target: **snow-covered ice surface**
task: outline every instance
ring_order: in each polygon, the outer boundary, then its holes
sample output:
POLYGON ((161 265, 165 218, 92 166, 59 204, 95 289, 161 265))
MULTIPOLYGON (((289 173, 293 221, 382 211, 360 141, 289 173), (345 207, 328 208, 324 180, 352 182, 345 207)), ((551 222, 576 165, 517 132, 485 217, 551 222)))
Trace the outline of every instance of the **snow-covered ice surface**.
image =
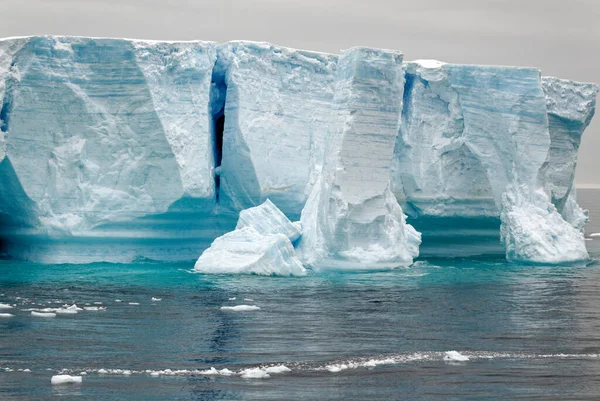
POLYGON ((237 213, 269 200, 291 220, 297 220, 304 208, 304 226, 286 224, 292 243, 300 230, 309 233, 299 244, 307 263, 316 267, 328 259, 349 268, 407 266, 417 254, 451 256, 505 252, 510 260, 531 258, 530 262, 561 263, 586 256, 578 251, 568 257, 544 251, 548 246, 571 251, 579 239, 555 215, 582 232, 588 216, 577 204, 573 183, 581 136, 594 115, 598 86, 542 76, 538 69, 449 64, 429 59, 403 63, 399 52, 355 48, 337 55, 291 49, 264 43, 238 41, 221 44, 200 41, 176 42, 54 36, 35 36, 0 40, 0 215, 0 238, 10 256, 49 263, 129 262, 135 260, 194 260, 219 236, 234 229, 237 213), (508 196, 533 211, 537 223, 528 222, 526 213, 514 213, 513 202, 502 202, 508 196), (513 258, 503 247, 536 249, 513 258), (540 203, 539 191, 544 190, 548 199, 540 203), (538 237, 527 230, 546 230, 538 237), (500 224, 505 241, 500 243, 500 224))

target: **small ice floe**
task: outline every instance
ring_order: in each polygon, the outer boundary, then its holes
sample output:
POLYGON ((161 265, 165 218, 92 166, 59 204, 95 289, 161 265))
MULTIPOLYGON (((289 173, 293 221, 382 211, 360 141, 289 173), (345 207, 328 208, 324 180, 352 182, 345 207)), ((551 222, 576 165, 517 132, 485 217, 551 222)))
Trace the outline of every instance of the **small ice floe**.
POLYGON ((153 297, 150 299, 154 302, 162 301, 162 298, 153 297))
POLYGON ((106 310, 106 307, 98 306, 88 306, 84 307, 84 310, 89 311, 101 311, 106 310))
POLYGON ((34 316, 38 317, 51 318, 56 317, 56 313, 52 312, 43 312, 31 311, 31 315, 34 316))
POLYGON ((12 306, 7 304, 1 303, 0 304, 0 309, 11 309, 14 307, 12 306))
POLYGON ((393 358, 390 358, 386 359, 371 359, 361 364, 362 367, 373 368, 371 367, 376 367, 380 365, 388 365, 395 364, 396 362, 393 358))
POLYGON ((236 299, 236 297, 232 297, 227 299, 229 300, 227 301, 235 301, 236 299))
POLYGON ((253 311, 260 310, 261 308, 255 305, 238 305, 234 306, 222 306, 220 309, 224 311, 253 311))
POLYGON ((53 375, 51 379, 51 384, 54 385, 66 384, 75 383, 80 383, 82 382, 82 378, 81 376, 61 375, 53 375))
POLYGON ((30 373, 32 371, 30 369, 26 368, 27 369, 23 369, 22 372, 26 373, 30 373))
POLYGON ((456 351, 452 350, 453 351, 448 351, 444 353, 444 358, 443 356, 444 361, 457 362, 462 362, 469 361, 469 357, 463 355, 456 351))
POLYGON ((0 318, 8 318, 13 317, 15 316, 9 313, 0 313, 0 318))
POLYGON ((254 302, 254 300, 250 298, 245 298, 242 300, 249 302, 254 302))
POLYGON ((588 237, 600 237, 600 233, 592 233, 588 235, 590 236, 588 237))
POLYGON ((201 375, 205 375, 210 376, 215 375, 219 375, 219 371, 213 367, 209 368, 211 369, 204 370, 197 372, 201 375))
POLYGON ((241 371, 240 372, 240 377, 247 379, 260 379, 269 378, 270 376, 265 369, 257 368, 249 368, 241 371))
POLYGON ((123 301, 120 299, 115 299, 114 303, 115 302, 119 303, 123 301))
POLYGON ((108 371, 105 369, 102 368, 98 370, 97 373, 102 374, 108 374, 108 371))
POLYGON ((79 373, 80 376, 84 376, 88 374, 87 373, 86 371, 83 371, 79 373))
POLYGON ((130 302, 127 304, 132 305, 140 305, 140 303, 136 302, 130 302))
POLYGON ((78 307, 76 304, 74 304, 70 306, 65 305, 64 304, 62 308, 55 309, 54 312, 58 314, 76 314, 83 309, 78 307))
POLYGON ((284 365, 279 365, 275 366, 272 366, 264 368, 265 371, 269 374, 278 374, 291 372, 291 369, 290 369, 284 365))
POLYGON ((100 302, 93 302, 94 305, 101 305, 104 303, 100 302))
POLYGON ((328 365, 324 368, 328 371, 332 373, 336 373, 341 371, 346 370, 349 368, 348 365, 344 364, 335 364, 333 365, 328 365))
POLYGON ((219 370, 219 374, 223 376, 230 376, 235 374, 236 373, 226 368, 223 369, 219 370))

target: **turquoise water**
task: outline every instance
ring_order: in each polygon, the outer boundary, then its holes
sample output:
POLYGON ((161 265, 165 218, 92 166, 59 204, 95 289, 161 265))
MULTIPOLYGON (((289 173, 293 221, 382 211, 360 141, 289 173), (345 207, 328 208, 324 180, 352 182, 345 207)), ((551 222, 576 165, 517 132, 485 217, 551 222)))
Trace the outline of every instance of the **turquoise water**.
MULTIPOLYGON (((191 264, 140 263, 136 264, 42 265, 10 261, 0 262, 0 301, 16 307, 2 311, 16 316, 0 319, 0 400, 277 400, 472 399, 555 399, 568 400, 597 399, 600 392, 600 265, 596 262, 582 268, 508 265, 502 258, 471 258, 467 259, 429 259, 417 262, 413 267, 387 272, 313 275, 303 278, 278 278, 247 276, 209 276, 191 273, 191 264), (32 316, 28 309, 75 304, 79 306, 101 306, 107 309, 46 318, 32 316), (283 365, 292 371, 272 374, 267 378, 242 378, 239 373, 246 369, 283 365), (82 384, 52 386, 49 378, 58 373, 78 374, 85 370, 82 384), (455 350, 471 359, 464 362, 444 361, 445 351, 455 350), (210 367, 233 370, 233 376, 205 375, 210 367), (256 305, 261 310, 227 311, 221 306, 256 305)), ((586 242, 594 259, 600 259, 600 239, 586 242)))

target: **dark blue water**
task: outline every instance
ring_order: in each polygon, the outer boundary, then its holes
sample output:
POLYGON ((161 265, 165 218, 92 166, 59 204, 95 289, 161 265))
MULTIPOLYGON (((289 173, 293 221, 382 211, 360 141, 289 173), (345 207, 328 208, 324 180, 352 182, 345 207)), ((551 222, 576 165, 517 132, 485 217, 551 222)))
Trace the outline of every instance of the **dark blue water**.
MULTIPOLYGON (((524 399, 597 400, 600 395, 600 266, 595 262, 584 268, 519 266, 506 264, 502 258, 427 259, 408 269, 376 273, 314 275, 303 278, 211 276, 190 273, 191 264, 142 263, 130 265, 101 264, 48 266, 13 262, 0 263, 0 302, 17 305, 12 309, 0 311, 16 315, 0 319, 0 400, 210 400, 215 399, 278 400, 473 399, 524 399), (46 318, 31 316, 29 309, 75 304, 79 306, 101 306, 107 309, 46 318), (260 379, 240 377, 245 369, 284 365, 291 371, 260 379), (58 373, 79 374, 86 371, 82 384, 52 386, 49 378, 58 373), (455 350, 471 359, 464 362, 444 361, 445 351, 455 350), (260 311, 226 311, 221 306, 257 305, 260 311), (205 374, 210 367, 235 372, 230 376, 205 374)), ((594 258, 600 258, 600 239, 586 242, 594 258)), ((580 201, 589 208, 586 197, 580 193, 580 201)))

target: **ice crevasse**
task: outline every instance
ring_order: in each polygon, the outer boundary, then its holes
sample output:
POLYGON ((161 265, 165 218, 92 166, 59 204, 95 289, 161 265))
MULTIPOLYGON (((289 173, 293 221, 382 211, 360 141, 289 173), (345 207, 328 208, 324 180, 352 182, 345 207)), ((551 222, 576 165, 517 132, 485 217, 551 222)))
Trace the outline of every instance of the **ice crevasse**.
MULTIPOLYGON (((256 42, 174 42, 51 36, 0 39, 0 251, 7 256, 49 263, 126 262, 140 258, 163 260, 194 260, 224 233, 239 243, 259 240, 265 255, 277 255, 290 270, 301 272, 302 264, 316 268, 386 268, 410 264, 417 255, 453 256, 504 253, 509 261, 532 263, 572 263, 587 260, 583 231, 588 216, 576 203, 574 177, 581 136, 593 117, 598 86, 542 76, 535 68, 460 65, 429 61, 404 61, 401 52, 356 47, 337 55, 297 50, 256 42), (254 222, 242 216, 236 230, 239 212, 261 205, 268 199, 272 202, 254 222), (282 216, 303 224, 282 225, 282 216)), ((272 263, 260 258, 256 266, 272 263)))

